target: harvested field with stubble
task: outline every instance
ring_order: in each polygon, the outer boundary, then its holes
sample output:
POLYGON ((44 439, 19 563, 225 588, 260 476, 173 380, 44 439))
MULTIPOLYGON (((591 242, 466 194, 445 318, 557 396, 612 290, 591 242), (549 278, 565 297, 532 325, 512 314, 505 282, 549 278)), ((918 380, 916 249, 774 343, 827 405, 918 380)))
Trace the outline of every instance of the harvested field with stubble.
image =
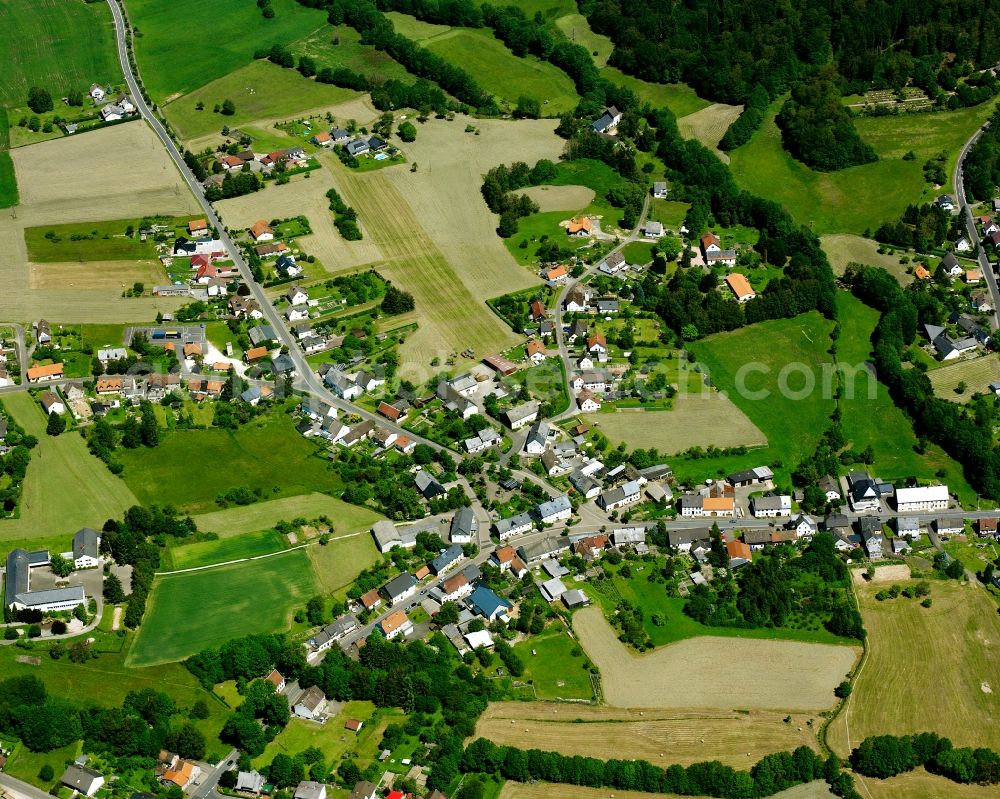
POLYGON ((923 768, 919 768, 886 780, 866 778, 855 775, 856 785, 861 795, 870 799, 995 799, 997 792, 996 786, 964 784, 959 784, 941 776, 931 774, 923 768))
POLYGON ((723 162, 729 164, 729 155, 718 149, 718 145, 730 124, 735 121, 742 111, 743 106, 736 106, 719 103, 715 103, 707 107, 678 119, 678 128, 683 137, 696 139, 718 155, 723 162))
POLYGON ((18 178, 22 208, 17 212, 27 226, 47 224, 129 218, 141 213, 178 215, 197 212, 198 208, 194 198, 184 185, 176 168, 154 134, 144 122, 137 121, 15 149, 12 153, 18 178))
MULTIPOLYGON (((874 598, 882 584, 855 587, 868 636, 869 653, 854 683, 854 689, 842 712, 829 726, 828 743, 836 755, 845 756, 867 736, 881 734, 903 735, 929 730, 951 738, 956 746, 986 746, 1000 749, 1000 667, 1000 622, 995 605, 983 589, 954 581, 931 581, 932 606, 924 609, 918 601, 901 598, 879 602, 874 598)), ((898 580, 903 587, 913 582, 898 580)))
POLYGON ((851 575, 853 582, 857 585, 866 585, 870 583, 892 583, 910 579, 910 566, 903 564, 895 564, 876 567, 872 579, 868 580, 863 569, 851 569, 851 575))
POLYGON ((586 417, 615 445, 623 441, 634 447, 654 446, 667 455, 682 452, 693 446, 716 446, 722 448, 737 446, 762 446, 767 444, 767 438, 730 399, 716 392, 703 396, 677 396, 671 410, 660 411, 624 410, 613 413, 596 413, 586 417))
MULTIPOLYGON (((639 799, 681 799, 675 794, 652 794, 633 791, 600 789, 561 784, 556 787, 546 783, 529 784, 507 781, 500 793, 499 799, 576 799, 639 799)), ((834 799, 834 795, 830 792, 826 783, 822 781, 814 781, 772 795, 771 799, 834 799)), ((967 794, 971 799, 987 794, 967 794)), ((906 799, 920 799, 907 793, 906 799)), ((964 797, 966 794, 955 794, 964 797)), ((610 756, 605 751, 605 757, 610 756)))
POLYGON ((518 193, 529 197, 537 203, 541 212, 558 211, 573 211, 588 206, 593 200, 596 192, 587 186, 569 185, 566 186, 535 186, 520 190, 518 193))
MULTIPOLYGON (((366 236, 360 241, 346 241, 336 229, 326 193, 332 186, 341 192, 343 180, 335 179, 328 169, 311 171, 311 178, 297 177, 284 185, 271 184, 257 193, 217 202, 216 208, 225 225, 234 229, 245 228, 261 217, 267 220, 305 215, 314 233, 297 238, 297 243, 304 252, 318 258, 328 272, 334 273, 352 269, 381 260, 383 256, 377 244, 367 232, 366 219, 360 218, 359 224, 366 236)), ((319 273, 311 277, 322 277, 319 273)))
POLYGON ((660 767, 676 763, 683 765, 714 759, 735 767, 746 767, 768 754, 804 745, 819 750, 813 728, 806 725, 809 715, 793 716, 791 723, 783 723, 786 712, 754 711, 750 712, 689 710, 626 710, 607 707, 537 702, 492 702, 477 724, 475 735, 505 745, 556 751, 563 754, 605 758, 613 751, 616 757, 644 759, 660 767))
POLYGON ((166 282, 165 274, 161 265, 154 261, 117 261, 110 261, 28 264, 28 286, 32 289, 104 289, 121 291, 137 282, 142 282, 148 287, 166 282))
POLYGON ((759 640, 705 636, 681 641, 641 656, 631 652, 620 642, 599 607, 593 606, 577 612, 573 618, 574 629, 588 655, 600 669, 605 700, 609 705, 625 708, 705 708, 729 711, 734 709, 800 711, 818 711, 832 706, 835 701, 833 690, 852 668, 858 652, 853 647, 772 640, 759 640), (705 664, 739 664, 740 680, 707 678, 705 664), (773 668, 776 663, 783 664, 780 670, 773 668))

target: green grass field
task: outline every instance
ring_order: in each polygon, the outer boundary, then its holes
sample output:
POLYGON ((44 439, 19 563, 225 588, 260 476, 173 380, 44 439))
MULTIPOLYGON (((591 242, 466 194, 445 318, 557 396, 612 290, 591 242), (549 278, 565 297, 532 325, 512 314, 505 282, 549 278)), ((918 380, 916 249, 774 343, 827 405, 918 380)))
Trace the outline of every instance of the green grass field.
POLYGON ((644 241, 637 241, 627 244, 623 249, 623 253, 626 259, 627 263, 643 265, 651 261, 651 244, 644 241))
POLYGON ((622 85, 634 92, 643 101, 648 102, 654 107, 667 107, 679 118, 689 115, 709 106, 710 102, 697 96, 694 90, 684 84, 661 84, 651 83, 628 75, 613 67, 604 67, 601 71, 601 76, 618 85, 622 85))
MULTIPOLYGON (((377 562, 381 557, 376 548, 371 535, 367 530, 342 538, 336 538, 327 544, 310 546, 307 551, 314 570, 320 589, 326 593, 337 594, 347 587, 361 571, 377 562)), ((340 522, 339 517, 333 517, 336 523, 340 522)))
POLYGON ((570 637, 560 623, 539 635, 533 636, 512 647, 525 664, 525 672, 521 680, 532 684, 538 699, 558 699, 589 700, 593 698, 593 690, 586 659, 577 641, 570 637))
MULTIPOLYGON (((112 221, 59 224, 25 228, 25 238, 29 260, 37 263, 83 261, 130 260, 156 259, 158 255, 152 237, 142 242, 138 234, 141 218, 112 221), (129 225, 136 231, 131 238, 124 234, 129 225)), ((171 225, 179 235, 187 235, 186 223, 197 216, 156 218, 156 223, 171 225)))
POLYGON ((0 105, 0 209, 12 207, 18 204, 19 195, 13 161, 9 153, 10 143, 10 136, 8 115, 6 109, 0 105))
MULTIPOLYGON (((832 644, 857 645, 856 641, 835 636, 822 628, 806 630, 786 627, 778 628, 745 629, 722 627, 711 627, 701 624, 683 613, 684 598, 667 596, 665 585, 658 583, 652 583, 647 579, 649 566, 633 567, 633 576, 627 579, 617 575, 613 578, 612 585, 620 597, 643 609, 644 614, 643 627, 656 647, 703 635, 776 640, 788 640, 832 644), (652 624, 652 615, 659 615, 662 625, 652 624)), ((618 599, 613 592, 598 589, 598 583, 587 583, 586 593, 599 605, 610 618, 615 611, 618 599)))
POLYGON ((277 552, 287 547, 287 541, 285 537, 273 530, 265 530, 238 536, 187 544, 174 545, 169 548, 169 562, 164 563, 164 570, 179 570, 226 562, 277 552))
POLYGON ((544 19, 554 19, 575 12, 577 8, 574 0, 512 0, 509 4, 521 9, 529 17, 534 17, 536 13, 541 13, 544 19))
POLYGON ((968 402, 976 393, 988 393, 990 384, 1000 379, 1000 357, 994 352, 981 357, 945 364, 928 373, 936 395, 942 398, 961 403, 968 402), (960 393, 963 382, 966 386, 960 393))
POLYGON ((232 127, 257 120, 292 118, 305 112, 334 105, 357 96, 357 92, 303 78, 296 70, 283 69, 263 59, 241 67, 163 106, 167 118, 184 139, 192 139, 220 130, 225 125, 232 127), (233 100, 236 110, 233 116, 224 116, 213 111, 214 106, 228 98, 233 100), (204 110, 196 110, 199 102, 204 104, 204 110))
MULTIPOLYGON (((275 18, 266 21, 257 5, 241 0, 217 0, 209 7, 199 0, 174 0, 166 4, 160 0, 129 0, 128 9, 133 26, 138 29, 135 44, 139 68, 148 91, 161 103, 193 90, 249 64, 257 48, 267 48, 277 43, 286 44, 306 36, 326 24, 326 15, 321 11, 304 7, 293 0, 272 0, 275 18), (192 30, 211 27, 211 43, 208 47, 203 36, 192 35, 192 30)), ((241 98, 233 96, 238 108, 241 98)))
POLYGON ((552 117, 574 108, 579 101, 573 82, 562 70, 533 56, 518 58, 488 29, 449 28, 449 26, 426 23, 409 16, 394 12, 388 14, 398 32, 471 74, 481 87, 502 101, 515 106, 520 95, 537 99, 541 104, 542 115, 552 117))
POLYGON ((244 486, 261 490, 265 499, 336 490, 340 487, 339 479, 328 467, 326 459, 316 454, 316 448, 294 430, 290 417, 277 413, 250 423, 234 433, 218 429, 177 431, 168 434, 156 449, 142 448, 123 452, 125 482, 144 504, 169 503, 194 513, 216 510, 215 496, 232 488, 244 486))
POLYGON ((213 511, 194 516, 194 520, 199 530, 217 533, 222 538, 271 528, 280 521, 290 521, 297 516, 312 519, 325 514, 334 522, 334 536, 352 532, 368 530, 381 516, 373 511, 351 504, 325 494, 312 493, 261 502, 246 506, 213 511))
POLYGON ((382 80, 396 79, 411 83, 415 79, 404 67, 383 51, 376 50, 373 46, 360 44, 360 34, 355 30, 345 25, 335 26, 326 25, 290 45, 290 50, 296 55, 308 55, 314 59, 319 69, 326 67, 344 67, 367 76, 376 77, 382 80), (333 44, 334 38, 339 43, 333 44))
POLYGON ((0 539, 11 542, 70 534, 85 526, 100 528, 108 518, 120 518, 126 509, 138 502, 125 483, 111 474, 103 463, 90 454, 82 437, 74 431, 68 431, 55 438, 45 434, 46 420, 40 407, 27 392, 5 395, 3 402, 8 411, 25 430, 38 438, 39 444, 32 452, 22 495, 19 518, 0 521, 0 539))
POLYGON ((596 33, 592 30, 586 17, 578 13, 569 13, 555 20, 556 27, 570 40, 586 48, 591 54, 596 65, 600 68, 604 68, 615 46, 609 37, 596 33))
MULTIPOLYGON (((354 718, 368 723, 375 711, 373 703, 366 701, 352 701, 345 703, 340 713, 322 725, 294 717, 279 734, 253 762, 255 769, 270 764, 276 754, 283 753, 293 756, 310 747, 316 747, 322 751, 325 763, 337 763, 348 750, 363 745, 373 739, 372 743, 377 743, 381 736, 376 737, 379 725, 366 723, 357 734, 346 732, 343 727, 347 719, 354 718)), ((403 717, 397 711, 389 714, 397 717, 393 721, 398 721, 403 717)))
POLYGON ((180 661, 208 646, 216 646, 229 639, 253 633, 276 632, 288 629, 294 609, 303 605, 317 588, 308 556, 300 549, 265 559, 154 579, 145 617, 127 661, 130 666, 143 666, 180 661))
MULTIPOLYGON (((917 440, 910 419, 892 401, 885 386, 877 382, 874 400, 869 398, 867 380, 861 376, 856 382, 855 397, 846 396, 842 403, 842 429, 857 452, 871 445, 876 457, 874 466, 881 479, 892 481, 913 477, 924 480, 936 479, 936 473, 943 468, 946 484, 966 503, 975 502, 975 491, 969 486, 960 466, 937 447, 929 447, 923 456, 914 451, 917 440)), ((879 317, 878 312, 862 303, 850 294, 841 291, 837 296, 838 316, 842 332, 838 344, 838 361, 851 367, 865 363, 871 356, 870 338, 879 317)))
POLYGON ((5 0, 0 5, 0 27, 4 32, 0 47, 0 63, 4 63, 4 75, 0 83, 0 104, 20 105, 25 102, 29 88, 36 85, 49 89, 58 107, 62 96, 71 89, 87 90, 92 83, 116 84, 121 82, 110 10, 105 3, 68 2, 64 0, 5 0))
POLYGON ((874 146, 880 157, 879 162, 828 173, 815 172, 791 157, 782 147, 780 133, 773 119, 782 105, 780 100, 773 104, 762 128, 749 143, 730 154, 733 175, 742 187, 782 204, 799 223, 808 225, 817 233, 861 233, 901 214, 907 205, 920 201, 928 201, 941 191, 924 182, 922 168, 926 160, 942 151, 949 153, 948 176, 961 146, 992 112, 992 103, 958 111, 857 119, 857 127, 863 138, 874 146), (905 161, 901 157, 912 149, 915 160, 905 161))

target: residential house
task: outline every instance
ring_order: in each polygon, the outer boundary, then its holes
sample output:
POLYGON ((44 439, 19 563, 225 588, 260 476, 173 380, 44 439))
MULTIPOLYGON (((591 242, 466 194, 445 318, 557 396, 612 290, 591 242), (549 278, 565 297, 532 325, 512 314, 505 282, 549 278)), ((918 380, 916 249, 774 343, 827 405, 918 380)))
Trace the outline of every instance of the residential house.
POLYGON ((457 601, 469 595, 473 592, 473 586, 461 571, 441 583, 441 589, 443 601, 457 601))
POLYGON ((615 275, 623 269, 627 267, 626 259, 622 251, 618 250, 609 254, 603 261, 601 261, 598 268, 600 272, 610 275, 615 275))
POLYGON ((281 693, 286 688, 286 681, 283 675, 276 670, 272 670, 264 679, 273 685, 276 693, 281 693))
POLYGON ((533 339, 527 342, 526 349, 526 356, 528 360, 537 365, 546 359, 545 344, 537 339, 533 339))
POLYGON ((594 133, 610 135, 614 135, 617 131, 617 128, 622 118, 622 114, 616 107, 612 106, 605 110, 601 117, 591 123, 590 128, 594 133))
POLYGON ((326 148, 333 146, 333 139, 330 133, 325 131, 319 131, 312 136, 310 140, 313 144, 326 148))
POLYGON ((52 391, 46 391, 40 398, 41 405, 47 414, 56 414, 61 415, 65 413, 66 407, 62 399, 52 391))
POLYGON ((977 285, 983 281, 983 272, 979 269, 970 269, 965 271, 964 278, 966 285, 977 285))
POLYGON ((641 486, 638 481, 629 481, 620 486, 603 492, 598 498, 597 504, 609 513, 615 510, 641 501, 642 495, 641 486))
POLYGON ((333 368, 328 371, 324 378, 324 383, 340 397, 346 400, 353 400, 360 396, 363 392, 362 388, 350 377, 344 373, 338 368, 333 368))
POLYGON ((290 305, 295 306, 304 305, 308 302, 309 296, 306 290, 297 285, 293 285, 285 292, 285 297, 290 305))
POLYGON ((74 763, 67 768, 60 780, 61 784, 82 795, 92 798, 105 782, 105 778, 101 773, 84 765, 78 765, 74 763))
POLYGON ((378 787, 370 782, 362 780, 355 785, 348 798, 349 799, 378 799, 378 787))
POLYGON ((865 472, 849 472, 848 477, 849 492, 848 501, 851 509, 859 513, 873 512, 881 509, 881 496, 873 479, 865 472))
POLYGON ((615 314, 620 311, 620 300, 613 298, 598 298, 593 303, 593 307, 596 313, 603 316, 615 314))
POLYGON ((586 346, 587 352, 599 355, 607 355, 607 343, 604 335, 599 332, 595 332, 588 337, 586 346))
POLYGON ((568 540, 562 537, 551 535, 535 542, 518 547, 517 552, 522 561, 528 564, 535 564, 553 557, 557 557, 569 549, 568 540))
POLYGON ((744 565, 751 561, 752 556, 750 547, 745 542, 738 540, 734 540, 726 543, 726 549, 729 556, 729 568, 734 569, 744 565))
POLYGON ((448 570, 453 565, 459 562, 463 556, 463 549, 458 545, 452 544, 431 561, 429 565, 432 573, 437 576, 448 570))
POLYGON ((789 523, 789 527, 794 530, 797 538, 809 538, 818 532, 818 523, 811 516, 804 514, 799 514, 792 519, 789 523))
POLYGON ((573 552, 588 561, 594 560, 600 557, 608 547, 610 542, 607 535, 601 534, 586 537, 578 540, 574 543, 572 548, 573 552))
POLYGON ((569 519, 572 513, 572 507, 568 496, 561 495, 553 499, 539 504, 536 509, 536 514, 543 524, 552 524, 558 521, 569 519))
POLYGON ((545 419, 540 419, 535 421, 528 433, 523 450, 528 454, 533 455, 541 455, 546 449, 549 443, 554 437, 556 432, 545 419))
POLYGON ((964 235, 954 242, 954 250, 957 252, 968 252, 972 249, 972 245, 964 235))
POLYGON ((883 536, 881 520, 869 517, 866 517, 859 520, 859 531, 865 551, 870 559, 881 559, 883 552, 882 548, 883 536))
POLYGON ((302 781, 297 786, 294 793, 294 799, 326 799, 326 785, 315 781, 302 781))
POLYGON ((996 538, 998 533, 998 520, 995 516, 990 518, 981 518, 976 522, 977 531, 980 536, 990 536, 996 538))
POLYGON ((450 540, 452 544, 464 544, 473 543, 478 535, 479 523, 471 507, 466 506, 458 509, 451 521, 449 533, 450 540))
POLYGON ((75 569, 93 568, 99 565, 101 534, 90 528, 82 528, 75 533, 73 539, 73 561, 75 569))
POLYGON ((508 425, 512 430, 516 430, 534 421, 538 417, 539 405, 537 401, 529 401, 503 412, 503 415, 508 425))
POLYGON ((601 406, 600 400, 588 389, 584 389, 576 397, 579 409, 583 412, 595 412, 600 410, 601 406))
POLYGON ((411 621, 402 610, 398 610, 385 617, 379 624, 379 628, 383 635, 390 640, 402 636, 404 637, 412 631, 413 625, 411 621))
POLYGON ((200 767, 191 761, 177 759, 172 768, 167 769, 160 777, 160 782, 165 785, 169 784, 177 787, 183 789, 187 786, 200 775, 201 771, 200 767))
POLYGON ((323 692, 319 687, 314 685, 307 689, 300 695, 291 709, 293 714, 298 717, 308 720, 318 720, 322 719, 327 704, 327 700, 323 692))
POLYGON ((957 535, 962 533, 966 530, 962 519, 939 518, 935 522, 935 529, 938 535, 957 535))
POLYGON ((530 513, 524 512, 508 518, 497 520, 492 526, 502 542, 503 541, 520 534, 528 532, 532 529, 533 525, 530 513))
POLYGON ((344 129, 334 128, 330 130, 331 139, 334 145, 341 145, 350 140, 350 133, 344 129))
POLYGON ((34 325, 34 334, 37 344, 47 344, 52 342, 50 323, 43 319, 39 319, 34 325))
POLYGON ((687 494, 680 497, 679 504, 681 515, 685 517, 735 517, 734 497, 707 497, 697 494, 687 494))
POLYGON ((756 497, 752 499, 751 503, 753 515, 759 518, 772 518, 790 516, 791 512, 791 496, 787 495, 767 495, 760 497, 756 497))
POLYGON ((61 379, 64 373, 64 363, 53 363, 51 364, 31 367, 27 369, 27 378, 29 383, 38 383, 61 379))
POLYGON ((369 141, 362 139, 357 139, 346 143, 346 149, 348 154, 354 157, 365 154, 370 151, 369 141))
POLYGON ((253 769, 252 771, 239 771, 237 777, 235 788, 236 792, 258 796, 261 794, 265 780, 263 775, 253 769))
POLYGON ((652 194, 655 199, 666 199, 668 194, 668 190, 666 182, 660 181, 656 181, 653 183, 652 194))
POLYGON ((664 229, 662 223, 655 221, 647 221, 644 227, 643 233, 645 238, 654 239, 660 239, 664 234, 664 229))
POLYGON ((506 617, 508 611, 513 607, 511 603, 499 596, 495 592, 483 585, 477 585, 468 600, 469 605, 475 613, 483 617, 489 622, 506 617))
POLYGON ((274 240, 274 232, 265 220, 260 219, 252 224, 248 230, 250 236, 255 242, 260 243, 274 240))
POLYGON ((823 491, 828 502, 835 502, 843 499, 839 481, 830 475, 825 475, 818 480, 818 487, 823 491))
POLYGON ((895 496, 897 509, 899 513, 947 509, 950 501, 947 485, 933 485, 929 486, 896 489, 895 496))
POLYGON ((357 619, 351 615, 347 615, 336 620, 327 626, 308 641, 313 651, 322 652, 329 648, 337 641, 358 629, 357 619))
POLYGON ((957 207, 954 198, 949 195, 941 195, 936 200, 936 204, 943 210, 951 214, 957 213, 957 207))
POLYGON ((576 283, 569 291, 566 296, 564 303, 564 310, 568 313, 582 313, 588 310, 591 298, 593 294, 592 290, 586 284, 580 283, 576 283))
POLYGON ((941 264, 949 276, 956 278, 961 276, 964 272, 964 268, 952 252, 948 252, 942 259, 941 264))
POLYGON ((920 523, 919 518, 909 517, 897 517, 895 521, 897 537, 904 538, 916 539, 920 537, 920 523))
POLYGON ((259 257, 264 258, 276 257, 288 252, 288 246, 283 242, 277 242, 258 245, 254 249, 259 257))
POLYGON ((426 500, 429 500, 447 493, 446 489, 426 470, 422 469, 415 474, 414 483, 417 489, 426 500))
POLYGON ((567 226, 567 234, 570 236, 581 238, 593 235, 593 223, 590 218, 585 216, 571 219, 567 226))
POLYGON ((738 273, 732 273, 726 276, 725 281, 728 287, 739 303, 744 303, 756 297, 756 294, 746 277, 738 273))
POLYGON ((88 91, 89 96, 96 101, 100 101, 104 99, 105 95, 105 89, 99 85, 95 83, 90 88, 88 91))
POLYGON ((557 265, 544 272, 544 276, 547 281, 551 283, 564 283, 568 276, 568 271, 564 265, 557 265))

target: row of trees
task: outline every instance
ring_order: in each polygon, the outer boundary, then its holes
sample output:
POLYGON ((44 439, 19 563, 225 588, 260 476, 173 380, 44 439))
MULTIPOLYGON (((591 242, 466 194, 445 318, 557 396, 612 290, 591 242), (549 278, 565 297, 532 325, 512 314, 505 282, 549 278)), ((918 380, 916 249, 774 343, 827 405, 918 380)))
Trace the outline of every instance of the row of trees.
POLYGON ((501 746, 480 737, 467 746, 462 759, 462 769, 467 772, 498 773, 502 778, 525 782, 540 781, 623 790, 743 799, 768 796, 791 787, 818 779, 826 780, 835 795, 852 799, 859 796, 854 789, 852 777, 841 771, 840 761, 833 755, 825 759, 808 747, 767 755, 748 771, 738 770, 717 761, 695 763, 689 766, 672 765, 664 769, 643 760, 602 760, 535 749, 525 750, 509 746, 501 746))
POLYGON ((4 514, 13 513, 20 498, 28 464, 30 460, 30 451, 38 444, 37 437, 25 433, 24 429, 7 413, 2 403, 0 403, 0 419, 5 419, 8 427, 4 443, 8 449, 0 457, 0 470, 7 478, 4 487, 0 488, 0 498, 4 514))
MULTIPOLYGON (((1000 181, 1000 106, 990 118, 990 123, 969 151, 963 163, 963 173, 965 190, 970 199, 979 201, 991 199, 1000 181)), ((957 198, 961 203, 966 198, 957 198)))
POLYGON ((509 167, 502 164, 489 170, 484 176, 481 192, 487 205, 492 212, 501 216, 497 232, 501 237, 508 238, 518 231, 518 219, 539 212, 539 205, 526 195, 514 194, 516 190, 529 186, 539 185, 552 181, 558 173, 556 165, 548 159, 540 159, 532 168, 526 162, 516 162, 509 167))
MULTIPOLYGON (((922 252, 938 247, 947 241, 953 226, 953 219, 950 214, 934 202, 921 205, 909 205, 898 220, 884 223, 877 229, 874 236, 877 241, 902 247, 913 248, 922 252)), ((956 216, 955 224, 960 227, 961 223, 956 216)))
POLYGON ((357 212, 343 200, 338 191, 331 187, 326 194, 329 201, 329 208, 334 217, 334 224, 345 240, 352 241, 360 240, 364 237, 357 223, 357 212))
POLYGON ((851 754, 851 763, 855 771, 863 775, 883 779, 924 766, 927 770, 959 783, 975 783, 988 785, 1000 783, 1000 754, 986 747, 975 748, 969 747, 955 748, 951 740, 930 731, 906 736, 883 735, 866 738, 851 754))

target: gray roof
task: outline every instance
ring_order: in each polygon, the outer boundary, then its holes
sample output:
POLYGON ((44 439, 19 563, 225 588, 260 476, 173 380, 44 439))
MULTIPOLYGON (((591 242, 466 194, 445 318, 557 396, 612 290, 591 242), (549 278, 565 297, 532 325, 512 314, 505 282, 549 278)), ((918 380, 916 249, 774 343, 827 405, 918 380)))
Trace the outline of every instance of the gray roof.
POLYGON ((237 777, 236 790, 260 793, 264 783, 264 777, 256 771, 240 771, 237 777))
POLYGON ((14 603, 18 595, 28 591, 30 562, 27 552, 23 549, 18 548, 11 551, 8 555, 6 563, 5 582, 5 597, 4 603, 7 608, 14 603))
POLYGON ((297 700, 296 706, 301 705, 306 708, 312 713, 324 702, 326 697, 323 692, 319 687, 314 685, 304 691, 297 700))
POLYGON ((571 503, 567 495, 562 495, 549 501, 542 503, 537 506, 537 514, 542 518, 567 510, 571 509, 571 503))
POLYGON ((61 783, 84 793, 90 793, 94 782, 99 779, 103 780, 103 776, 100 772, 85 766, 73 764, 67 768, 61 778, 61 783))
POLYGON ((99 552, 100 534, 90 528, 82 528, 74 535, 73 542, 73 555, 75 560, 85 557, 99 558, 99 552))
POLYGON ((276 338, 273 328, 269 325, 265 324, 251 328, 248 332, 248 334, 252 344, 258 345, 265 341, 275 340, 276 338))
POLYGON ((478 531, 478 523, 472 510, 469 506, 459 508, 451 522, 450 529, 450 533, 453 538, 457 535, 471 537, 478 531))
POLYGON ((438 574, 446 569, 461 558, 463 554, 462 548, 457 545, 450 545, 447 549, 432 560, 431 564, 431 568, 434 573, 438 574))
POLYGON ((514 516, 496 521, 494 527, 498 535, 504 535, 512 529, 520 528, 526 525, 531 526, 531 516, 527 511, 514 516))
POLYGON ((422 470, 415 475, 414 482, 418 490, 427 498, 429 498, 446 492, 444 487, 425 470, 422 470))
POLYGON ((530 401, 505 411, 505 415, 509 423, 513 424, 521 420, 529 417, 538 412, 539 404, 534 401, 530 401))
POLYGON ((383 586, 383 589, 391 600, 402 595, 413 588, 417 582, 413 575, 407 572, 404 572, 391 580, 383 586))
POLYGON ((325 785, 321 783, 312 781, 302 781, 296 788, 294 795, 294 799, 318 799, 325 795, 325 785))
POLYGON ((29 608, 73 601, 82 602, 86 599, 83 586, 72 586, 70 587, 24 592, 16 594, 15 601, 29 608))

